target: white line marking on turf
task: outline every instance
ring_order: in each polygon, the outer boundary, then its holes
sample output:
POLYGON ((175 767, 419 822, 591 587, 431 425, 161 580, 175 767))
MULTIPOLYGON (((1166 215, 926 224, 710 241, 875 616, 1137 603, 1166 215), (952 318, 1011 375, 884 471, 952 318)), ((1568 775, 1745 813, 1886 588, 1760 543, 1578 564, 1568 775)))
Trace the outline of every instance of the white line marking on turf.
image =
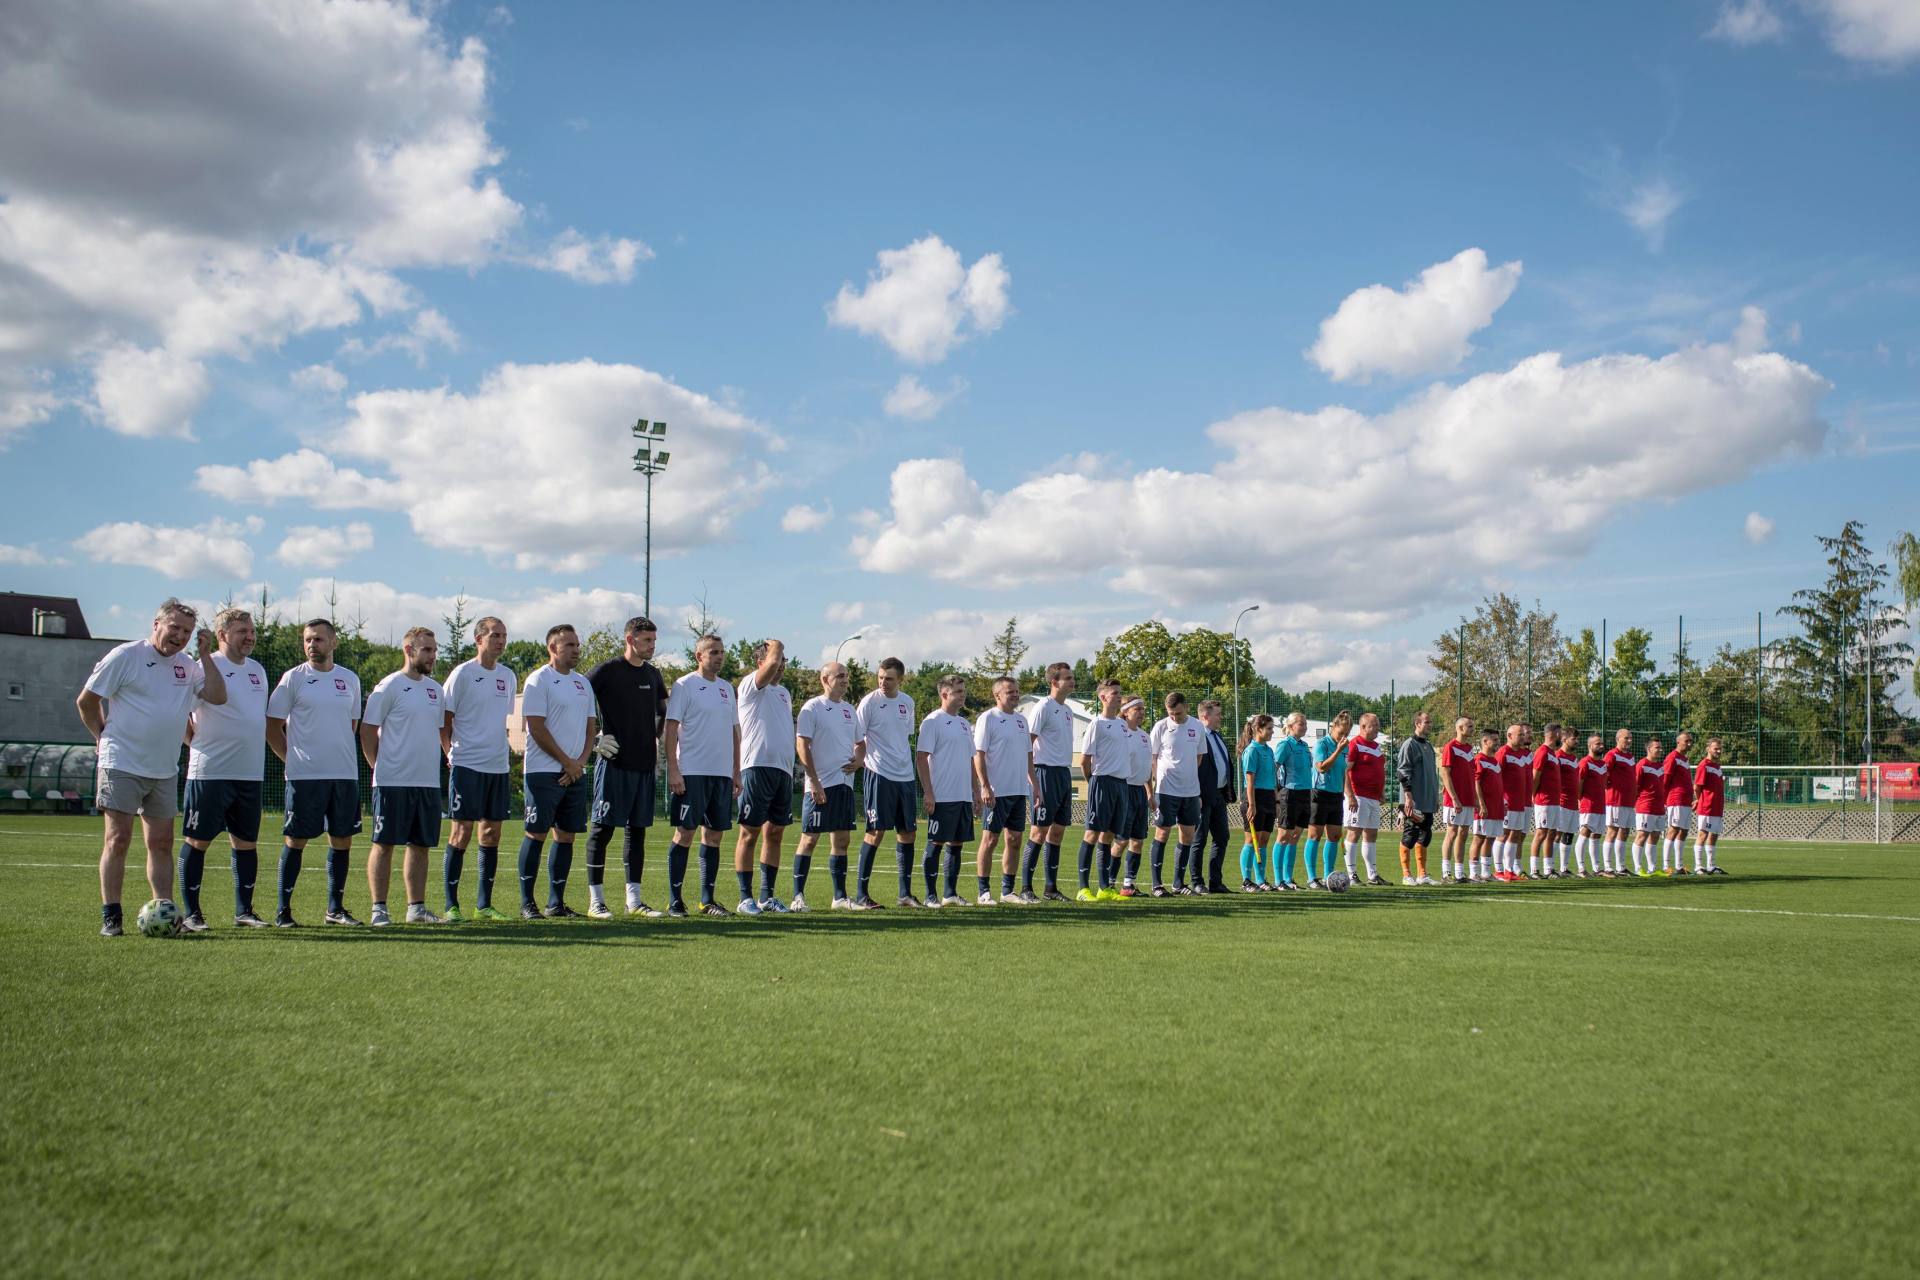
POLYGON ((30 862, 0 862, 0 869, 13 868, 66 869, 95 869, 98 863, 52 863, 30 862))
POLYGON ((1667 911, 1674 912, 1726 914, 1753 914, 1813 918, 1846 919, 1920 923, 1920 917, 1855 913, 1818 912, 1774 909, 1708 907, 1655 904, 1589 902, 1549 898, 1513 896, 1475 898, 1481 903, 1519 902, 1606 909, 1667 911))

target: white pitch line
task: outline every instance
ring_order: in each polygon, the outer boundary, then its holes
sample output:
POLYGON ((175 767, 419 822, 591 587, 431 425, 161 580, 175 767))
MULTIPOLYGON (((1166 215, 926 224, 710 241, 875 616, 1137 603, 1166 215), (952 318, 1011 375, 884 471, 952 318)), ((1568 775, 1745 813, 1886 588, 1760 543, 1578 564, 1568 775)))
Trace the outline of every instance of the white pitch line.
POLYGON ((93 869, 97 868, 97 863, 83 863, 73 864, 30 862, 0 862, 0 870, 13 868, 56 869, 93 869))
POLYGON ((1624 903, 1590 902, 1561 899, 1503 895, 1498 897, 1482 897, 1474 900, 1484 903, 1517 902, 1606 909, 1667 911, 1674 912, 1728 914, 1750 914, 1814 918, 1865 920, 1920 923, 1920 917, 1855 913, 1818 912, 1777 909, 1736 908, 1624 903))

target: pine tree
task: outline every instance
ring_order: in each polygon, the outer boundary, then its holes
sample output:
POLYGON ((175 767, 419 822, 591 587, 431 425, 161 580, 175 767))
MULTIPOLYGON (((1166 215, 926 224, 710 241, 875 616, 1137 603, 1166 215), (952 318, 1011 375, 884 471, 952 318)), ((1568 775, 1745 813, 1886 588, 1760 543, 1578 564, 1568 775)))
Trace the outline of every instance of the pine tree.
POLYGON ((1001 631, 990 641, 982 654, 972 665, 972 674, 990 679, 1013 674, 1019 670, 1021 661, 1029 650, 1029 646, 1018 634, 1016 617, 1010 617, 1001 631))

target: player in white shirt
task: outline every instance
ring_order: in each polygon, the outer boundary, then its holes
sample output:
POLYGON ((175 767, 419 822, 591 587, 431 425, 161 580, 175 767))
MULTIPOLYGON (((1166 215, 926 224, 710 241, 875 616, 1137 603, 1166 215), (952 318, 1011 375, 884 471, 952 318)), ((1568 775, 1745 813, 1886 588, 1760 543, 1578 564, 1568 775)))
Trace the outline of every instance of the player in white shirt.
POLYGON ((549 662, 528 674, 520 699, 526 734, 523 774, 524 834, 518 857, 522 919, 538 919, 543 915, 534 898, 542 846, 549 830, 554 842, 547 861, 549 889, 545 918, 571 918, 580 915, 565 903, 564 892, 570 871, 575 837, 587 830, 590 787, 586 772, 597 750, 606 750, 599 742, 597 703, 586 674, 576 669, 581 645, 574 627, 558 623, 545 634, 549 662))
POLYGON ((803 704, 796 723, 796 755, 807 782, 802 804, 802 829, 794 865, 795 893, 788 910, 805 912, 804 885, 814 847, 823 832, 829 837, 834 909, 876 910, 868 892, 873 863, 873 846, 863 845, 859 864, 857 896, 849 896, 847 884, 850 836, 854 825, 855 803, 852 778, 864 761, 864 744, 859 742, 855 707, 845 699, 849 682, 847 667, 837 661, 826 664, 819 673, 822 693, 803 704))
POLYGON ((962 906, 966 903, 957 893, 959 866, 965 843, 972 840, 975 816, 982 802, 973 766, 974 743, 972 730, 963 716, 966 699, 966 678, 952 673, 939 679, 937 688, 941 706, 922 721, 915 746, 915 758, 927 820, 927 846, 923 864, 927 907, 962 906), (944 895, 936 896, 936 870, 944 850, 944 895))
MULTIPOLYGON (((737 685, 737 717, 740 733, 741 789, 739 803, 740 828, 734 859, 741 894, 738 912, 744 915, 785 912, 786 907, 774 893, 785 831, 792 818, 793 770, 796 744, 795 721, 789 690, 781 683, 785 668, 784 642, 771 638, 758 643, 752 651, 754 667, 737 685), (760 892, 756 899, 752 879, 756 844, 759 848, 760 892)), ((796 894, 803 893, 804 877, 796 864, 796 894)))
POLYGON ((355 672, 332 661, 338 642, 337 630, 329 620, 316 618, 303 625, 302 644, 307 661, 284 672, 268 701, 266 737, 269 748, 285 763, 286 790, 283 843, 279 869, 279 908, 275 922, 278 927, 298 927, 290 905, 308 841, 324 834, 328 839, 326 924, 360 926, 343 904, 353 836, 362 829, 356 737, 361 705, 361 684, 355 672))
POLYGON ((430 674, 437 660, 437 640, 431 628, 416 626, 403 634, 403 669, 382 679, 368 696, 359 731, 362 751, 373 773, 373 829, 367 871, 372 907, 369 924, 380 928, 392 924, 385 900, 391 883, 392 853, 396 847, 404 849, 402 878, 407 897, 407 924, 435 924, 444 922, 425 905, 429 850, 439 843, 442 816, 441 793, 442 734, 446 718, 444 690, 430 674))
POLYGON ((898 905, 911 908, 923 905, 911 894, 917 817, 914 790, 914 766, 909 741, 914 725, 915 708, 912 698, 900 690, 905 665, 898 657, 883 658, 877 669, 878 687, 863 697, 856 708, 856 724, 865 754, 863 861, 873 859, 882 831, 894 830, 899 890, 898 905))
POLYGON ((173 889, 173 820, 177 811, 178 757, 190 714, 199 701, 222 706, 228 697, 225 682, 215 659, 215 637, 203 628, 196 633, 197 613, 179 600, 169 599, 157 610, 150 638, 119 645, 97 663, 76 700, 80 716, 97 745, 98 772, 95 803, 104 816, 105 832, 99 869, 102 898, 102 936, 123 934, 122 896, 126 853, 131 845, 133 817, 140 816, 147 857, 147 879, 156 899, 170 900, 173 889), (180 655, 190 639, 197 643, 194 661, 180 655))
POLYGON ((1033 800, 1033 827, 1023 856, 1022 892, 1032 900, 1034 865, 1044 857, 1044 900, 1068 901, 1057 885, 1063 836, 1070 821, 1073 795, 1072 768, 1075 717, 1065 701, 1076 690, 1072 665, 1057 661, 1046 668, 1049 696, 1035 706, 1031 714, 1036 791, 1033 800))
POLYGON ((1096 690, 1102 714, 1090 723, 1080 758, 1082 774, 1088 785, 1087 819, 1079 854, 1079 888, 1075 899, 1082 902, 1119 899, 1119 893, 1111 884, 1108 865, 1103 854, 1100 860, 1097 892, 1088 886, 1097 848, 1110 842, 1124 826, 1128 801, 1128 776, 1133 761, 1130 731, 1119 714, 1123 696, 1119 681, 1110 678, 1099 681, 1096 690))
POLYGON ((731 826, 733 800, 740 790, 740 732, 733 689, 721 676, 726 650, 720 636, 704 635, 695 644, 696 670, 678 679, 670 692, 661 752, 667 764, 673 842, 669 853, 670 917, 687 916, 682 890, 691 845, 696 831, 700 832, 701 914, 711 917, 731 914, 713 900, 722 834, 731 826))
POLYGON ((223 704, 198 702, 189 720, 189 754, 178 875, 186 915, 182 927, 192 932, 207 928, 199 897, 206 853, 214 839, 224 832, 229 838, 235 902, 235 924, 244 927, 265 927, 267 923, 252 908, 258 869, 257 841, 261 819, 266 707, 269 690, 264 667, 250 657, 256 642, 256 626, 248 611, 228 606, 214 616, 212 629, 220 644, 214 660, 222 675, 227 697, 223 704))
MULTIPOLYGON (((995 705, 978 716, 974 728, 974 770, 985 815, 976 868, 979 906, 992 904, 988 880, 994 850, 1004 840, 999 902, 1003 905, 1025 905, 1041 901, 1035 895, 1014 890, 1016 850, 1027 825, 1029 803, 1037 785, 1032 769, 1032 730, 1025 716, 1016 710, 1021 696, 1015 678, 1003 674, 992 682, 995 705)), ((1027 862, 1027 878, 1031 885, 1031 861, 1027 862)))
POLYGON ((1157 800, 1151 854, 1152 897, 1172 896, 1162 879, 1165 850, 1170 834, 1177 831, 1175 883, 1182 882, 1195 840, 1200 816, 1199 763, 1208 748, 1204 725, 1189 714, 1185 695, 1175 692, 1167 695, 1164 702, 1167 715, 1153 726, 1149 738, 1157 800))
POLYGON ((1129 764, 1126 819, 1115 843, 1119 849, 1110 862, 1111 878, 1120 880, 1120 896, 1124 898, 1139 896, 1136 880, 1149 827, 1149 816, 1154 807, 1153 757, 1150 736, 1144 728, 1144 699, 1132 698, 1123 705, 1123 717, 1128 727, 1129 764), (1124 880, 1120 875, 1124 862, 1124 880))
POLYGON ((476 834, 478 838, 475 919, 501 921, 509 918, 491 905, 503 824, 508 811, 510 754, 507 724, 513 713, 519 678, 501 659, 509 636, 503 620, 488 615, 476 621, 473 634, 477 656, 455 666, 444 683, 445 724, 442 737, 449 767, 447 814, 450 828, 443 863, 446 921, 457 922, 464 918, 458 899, 466 849, 476 834))

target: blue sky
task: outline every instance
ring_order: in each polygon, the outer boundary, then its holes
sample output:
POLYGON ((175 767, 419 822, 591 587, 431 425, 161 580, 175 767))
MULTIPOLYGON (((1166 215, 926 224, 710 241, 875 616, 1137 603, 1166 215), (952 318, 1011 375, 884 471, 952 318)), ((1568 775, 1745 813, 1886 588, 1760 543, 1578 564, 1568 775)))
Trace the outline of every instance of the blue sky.
POLYGON ((97 630, 134 635, 157 598, 272 591, 312 609, 325 581, 377 632, 431 620, 463 588, 524 632, 613 621, 639 606, 639 486, 624 465, 633 417, 668 418, 676 462, 656 489, 655 615, 670 623, 701 593, 734 634, 779 634, 810 657, 864 624, 855 652, 964 658, 1015 613, 1043 658, 1089 653, 1102 636, 1147 616, 1224 628, 1247 602, 1261 668, 1287 684, 1419 682, 1426 642, 1490 588, 1539 598, 1566 621, 1738 636, 1820 572, 1814 536, 1859 517, 1877 544, 1912 525, 1920 463, 1920 175, 1909 136, 1920 111, 1920 7, 1831 0, 1567 7, 1414 5, 1150 7, 642 6, 211 6, 125 7, 103 26, 48 9, 0 60, 0 107, 30 123, 0 149, 0 466, 7 476, 0 584, 80 596, 97 630))

